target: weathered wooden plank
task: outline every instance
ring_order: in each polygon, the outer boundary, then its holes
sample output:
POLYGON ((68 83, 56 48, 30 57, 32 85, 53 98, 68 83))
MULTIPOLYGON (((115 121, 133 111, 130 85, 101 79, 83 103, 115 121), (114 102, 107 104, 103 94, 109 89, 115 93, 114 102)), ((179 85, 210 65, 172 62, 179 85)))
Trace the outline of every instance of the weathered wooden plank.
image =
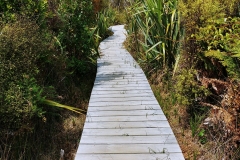
POLYGON ((133 72, 107 72, 106 68, 105 71, 106 72, 99 72, 97 73, 97 77, 101 77, 99 78, 104 77, 108 77, 108 76, 112 77, 119 76, 134 77, 141 77, 145 78, 145 74, 141 73, 140 74, 140 70, 139 73, 133 72))
POLYGON ((122 76, 118 78, 116 78, 112 77, 114 78, 108 77, 102 77, 100 78, 96 77, 95 82, 102 81, 106 81, 107 80, 111 82, 112 81, 127 82, 136 82, 147 81, 147 80, 141 77, 137 78, 139 77, 133 77, 123 78, 123 76, 122 76))
POLYGON ((147 87, 138 87, 140 86, 136 87, 133 87, 125 85, 126 86, 118 87, 114 87, 114 85, 113 85, 109 87, 104 87, 100 85, 97 85, 96 88, 93 89, 92 92, 97 91, 142 91, 139 93, 147 93, 151 92, 151 88, 147 87))
POLYGON ((146 121, 150 121, 167 120, 165 116, 166 115, 150 115, 146 116, 103 116, 105 117, 101 116, 94 116, 96 117, 88 116, 86 118, 86 122, 121 122, 119 121, 125 122, 129 122, 146 121))
POLYGON ((95 81, 111 81, 109 82, 114 81, 112 82, 116 81, 117 83, 117 81, 122 82, 132 82, 130 81, 135 82, 136 82, 136 83, 140 81, 148 81, 146 79, 142 78, 135 77, 129 78, 119 77, 117 78, 106 77, 102 78, 96 78, 95 81))
POLYGON ((106 85, 111 86, 112 85, 116 85, 120 87, 126 85, 131 85, 135 86, 144 85, 149 85, 148 82, 144 81, 146 82, 138 81, 140 82, 132 81, 126 81, 116 82, 112 81, 108 82, 104 81, 96 81, 94 85, 96 86, 101 85, 106 85))
POLYGON ((146 81, 148 80, 140 79, 139 79, 135 77, 136 78, 132 78, 124 79, 123 77, 119 78, 113 78, 109 77, 107 78, 97 78, 96 77, 95 82, 101 82, 105 81, 112 82, 117 82, 121 83, 122 82, 126 82, 130 83, 131 82, 135 82, 137 84, 142 81, 146 81))
POLYGON ((117 82, 111 81, 108 83, 105 82, 107 81, 98 81, 95 83, 96 87, 102 86, 100 87, 115 87, 113 86, 118 87, 125 87, 123 86, 129 87, 127 86, 132 87, 149 87, 151 88, 148 83, 142 83, 135 81, 125 81, 117 82))
POLYGON ((99 77, 105 76, 104 77, 110 76, 112 77, 121 75, 122 76, 126 75, 124 76, 129 77, 141 77, 145 78, 145 74, 144 73, 140 73, 140 71, 139 69, 139 73, 133 72, 126 72, 129 70, 127 70, 124 72, 107 72, 106 68, 105 71, 106 72, 98 72, 97 75, 99 77))
POLYGON ((134 57, 132 57, 128 54, 126 53, 128 52, 108 52, 109 54, 101 56, 99 59, 100 60, 102 60, 110 57, 111 60, 119 60, 121 57, 121 60, 125 60, 123 59, 122 58, 122 57, 126 57, 126 59, 128 59, 132 61, 136 61, 132 58, 134 57))
POLYGON ((140 70, 140 67, 136 66, 138 65, 133 64, 129 63, 131 64, 127 64, 114 62, 108 61, 110 62, 101 63, 98 65, 96 66, 99 68, 103 68, 110 69, 111 67, 116 68, 121 68, 123 70, 130 70, 135 68, 140 70))
POLYGON ((131 57, 130 57, 124 53, 118 53, 120 54, 106 55, 103 56, 96 62, 101 63, 111 62, 122 63, 126 64, 133 63, 131 64, 135 63, 137 65, 138 65, 135 60, 131 57))
MULTIPOLYGON (((129 77, 128 77, 125 75, 116 75, 112 77, 110 76, 102 76, 98 78, 95 79, 95 83, 98 84, 99 82, 103 82, 107 80, 112 83, 115 81, 117 82, 114 84, 117 84, 121 82, 121 83, 124 82, 128 82, 127 85, 132 84, 143 84, 143 85, 145 87, 146 85, 144 85, 145 84, 149 84, 147 86, 149 87, 150 87, 149 85, 150 84, 146 83, 148 81, 143 79, 145 78, 140 77, 136 77, 129 75, 129 77), (133 83, 134 81, 136 83, 133 83), (132 83, 130 83, 131 81, 132 83)), ((109 83, 108 85, 110 85, 109 83)))
POLYGON ((157 105, 148 105, 150 106, 144 105, 135 105, 130 106, 101 106, 97 107, 95 105, 95 107, 93 106, 88 108, 89 113, 90 112, 95 111, 124 111, 122 110, 129 111, 133 111, 137 112, 139 110, 161 110, 159 106, 157 105))
POLYGON ((143 97, 119 97, 115 98, 109 97, 100 97, 102 98, 98 97, 91 97, 90 102, 90 103, 95 102, 110 102, 125 101, 154 101, 157 99, 154 97, 147 97, 141 96, 143 97))
POLYGON ((119 48, 121 49, 114 52, 112 49, 113 48, 106 50, 108 51, 106 55, 106 51, 100 52, 102 53, 100 58, 98 59, 101 60, 103 58, 107 57, 111 57, 115 59, 119 58, 118 55, 121 56, 125 56, 130 58, 132 56, 130 55, 129 55, 127 51, 125 49, 119 48))
MULTIPOLYGON (((101 78, 109 77, 113 78, 117 77, 116 78, 120 77, 125 76, 125 78, 133 78, 133 77, 137 79, 146 79, 145 75, 142 73, 143 74, 137 73, 129 73, 131 72, 125 73, 127 72, 123 73, 125 72, 121 73, 113 73, 112 68, 104 67, 105 73, 97 73, 97 77, 95 77, 100 79, 101 78)), ((120 64, 117 66, 115 67, 120 67, 118 66, 122 64, 120 64)), ((126 66, 126 68, 129 68, 129 66, 126 66)))
POLYGON ((141 115, 142 116, 146 116, 146 117, 150 115, 163 115, 163 114, 162 110, 122 110, 120 111, 89 111, 87 112, 87 116, 126 116, 130 115, 135 116, 141 115))
POLYGON ((103 128, 105 129, 95 129, 97 128, 91 129, 85 128, 83 131, 82 135, 88 136, 86 135, 93 136, 103 135, 108 136, 114 136, 114 135, 118 136, 122 135, 126 135, 137 136, 135 135, 144 136, 151 136, 166 135, 173 134, 173 133, 170 127, 165 127, 167 128, 133 128, 109 129, 103 128))
MULTIPOLYGON (((111 71, 110 67, 108 71, 108 69, 109 68, 105 67, 101 69, 105 69, 106 71, 106 73, 102 74, 98 77, 96 77, 97 79, 112 78, 112 79, 115 78, 115 79, 120 77, 120 78, 124 79, 125 78, 125 79, 129 78, 132 79, 130 78, 134 79, 133 78, 138 80, 142 80, 145 81, 146 79, 145 77, 141 75, 136 75, 128 73, 130 74, 114 74, 113 76, 107 75, 106 75, 107 73, 112 74, 111 71), (123 77, 124 75, 124 78, 123 77)), ((129 66, 126 66, 126 68, 129 68, 129 66)), ((118 66, 115 67, 119 67, 120 63, 118 66)), ((122 69, 124 69, 123 67, 122 69)))
POLYGON ((108 50, 108 54, 104 54, 104 52, 101 53, 103 53, 101 57, 98 59, 101 59, 105 57, 109 57, 118 58, 118 56, 124 56, 131 57, 131 55, 129 55, 129 53, 125 50, 127 49, 121 49, 120 47, 120 49, 116 51, 108 50))
POLYGON ((127 53, 121 52, 116 53, 112 52, 110 53, 109 51, 108 54, 106 54, 100 57, 99 61, 104 60, 109 60, 107 59, 119 61, 119 59, 124 60, 128 60, 132 62, 136 62, 135 61, 130 55, 127 55, 127 53))
POLYGON ((84 126, 84 130, 86 128, 97 128, 101 129, 108 128, 114 128, 118 129, 125 128, 156 128, 169 127, 169 125, 168 121, 141 121, 137 122, 103 122, 105 123, 97 122, 86 122, 84 126))
POLYGON ((78 154, 77 152, 75 160, 174 160, 184 160, 181 153, 157 153, 137 154, 124 154, 126 153, 120 154, 78 154))
POLYGON ((104 66, 102 65, 101 67, 101 65, 97 67, 97 71, 102 72, 106 72, 110 73, 115 72, 128 72, 126 73, 131 72, 136 72, 134 71, 138 72, 142 72, 141 68, 136 67, 135 69, 135 66, 131 67, 127 66, 129 67, 124 67, 126 70, 123 70, 123 68, 120 68, 124 66, 118 65, 116 66, 118 67, 111 67, 106 65, 104 66), (105 70, 106 69, 108 70, 105 70))
POLYGON ((121 62, 122 63, 112 61, 108 61, 106 62, 104 63, 106 64, 102 64, 98 65, 98 68, 102 68, 106 69, 107 72, 108 68, 110 70, 112 69, 111 66, 114 68, 121 68, 122 70, 126 70, 126 71, 134 69, 134 68, 139 69, 140 72, 140 68, 138 68, 138 66, 136 64, 132 63, 125 62, 127 63, 121 62))
POLYGON ((178 145, 174 144, 110 144, 104 145, 90 144, 81 144, 78 149, 77 153, 90 153, 95 154, 100 153, 104 154, 115 153, 122 154, 120 153, 131 154, 148 154, 152 153, 152 154, 156 153, 160 154, 161 153, 168 153, 175 152, 173 153, 181 152, 181 151, 178 145))
POLYGON ((123 60, 127 58, 119 58, 115 60, 114 60, 109 57, 110 58, 105 58, 98 61, 101 65, 102 63, 106 65, 108 63, 114 63, 111 65, 121 64, 121 67, 125 67, 130 65, 134 67, 135 69, 135 65, 137 68, 137 63, 131 60, 123 60))
POLYGON ((136 68, 140 69, 141 68, 137 66, 140 66, 135 62, 130 60, 123 60, 121 59, 126 59, 126 57, 119 58, 118 60, 112 60, 111 57, 107 58, 109 57, 104 57, 106 58, 97 61, 100 66, 102 65, 106 65, 111 62, 111 63, 113 66, 117 64, 122 64, 121 67, 125 67, 129 65, 131 65, 135 68, 135 64, 136 66, 136 68), (134 65, 132 65, 133 63, 134 65))
POLYGON ((95 83, 97 86, 101 84, 110 85, 124 85, 128 86, 132 84, 133 85, 140 85, 138 84, 142 85, 141 84, 144 86, 148 85, 150 87, 147 80, 145 80, 145 83, 143 80, 139 80, 132 78, 134 79, 124 79, 121 77, 122 78, 118 78, 112 79, 114 78, 110 79, 112 78, 96 79, 95 78, 95 83))
POLYGON ((110 66, 111 62, 107 63, 109 64, 103 64, 99 66, 97 66, 97 70, 103 70, 103 68, 106 72, 111 73, 111 71, 118 71, 122 70, 131 71, 135 69, 138 69, 136 70, 141 71, 140 68, 135 67, 135 64, 133 67, 131 64, 122 66, 124 65, 123 64, 117 63, 113 66, 112 67, 110 66))
MULTIPOLYGON (((115 73, 116 71, 117 73, 117 70, 113 70, 112 68, 107 69, 105 68, 101 68, 98 70, 104 70, 104 72, 98 75, 106 76, 104 77, 110 76, 112 75, 108 75, 106 74, 111 74, 117 76, 122 76, 126 75, 130 77, 142 77, 138 74, 137 76, 132 74, 132 71, 131 70, 129 71, 124 72, 123 74, 115 73)), ((141 82, 145 82, 147 81, 143 81, 141 82)), ((143 74, 142 76, 144 76, 143 74)), ((102 78, 101 76, 100 78, 102 78)))
POLYGON ((158 102, 156 101, 123 101, 125 102, 121 101, 116 101, 114 102, 90 102, 89 106, 114 106, 118 105, 116 106, 123 105, 158 105, 158 102))
POLYGON ((177 142, 174 135, 170 134, 170 135, 149 136, 131 136, 127 134, 119 136, 88 136, 82 135, 82 138, 81 143, 84 144, 177 144, 177 142))
POLYGON ((95 86, 97 87, 92 90, 93 91, 124 91, 122 90, 129 91, 138 91, 141 90, 145 91, 140 93, 148 93, 152 90, 151 89, 147 84, 143 84, 143 86, 140 85, 142 84, 137 84, 133 82, 131 83, 133 84, 126 84, 122 85, 116 84, 114 81, 113 84, 108 84, 110 85, 104 84, 98 84, 95 86))
POLYGON ((110 98, 111 96, 114 97, 119 96, 121 94, 126 97, 129 96, 129 97, 133 97, 142 96, 142 97, 149 96, 154 96, 154 94, 150 92, 143 92, 139 91, 141 92, 135 91, 94 91, 96 92, 92 92, 92 95, 98 96, 99 95, 103 96, 105 95, 109 95, 110 98))
POLYGON ((102 65, 109 65, 107 64, 111 63, 113 67, 115 64, 115 66, 121 64, 121 69, 122 67, 131 66, 135 68, 136 67, 137 69, 137 63, 130 60, 121 60, 121 58, 120 58, 117 60, 113 60, 109 58, 110 59, 106 58, 102 60, 97 61, 100 63, 100 67, 102 65))
POLYGON ((111 61, 122 62, 129 62, 136 63, 136 61, 131 57, 125 53, 118 52, 118 54, 116 53, 114 54, 110 52, 107 52, 109 53, 104 55, 103 51, 102 53, 103 53, 101 57, 102 58, 99 58, 97 62, 103 63, 107 61, 111 61))
POLYGON ((103 94, 107 95, 105 94, 107 94, 111 96, 112 92, 114 94, 126 94, 124 95, 129 96, 131 95, 133 97, 140 96, 142 97, 147 95, 152 96, 154 96, 155 97, 153 93, 152 94, 151 90, 136 90, 138 89, 134 90, 136 89, 132 90, 124 90, 123 88, 119 87, 121 89, 117 90, 108 90, 106 93, 106 90, 94 90, 94 93, 92 89, 92 93, 93 95, 97 95, 101 96, 103 94), (128 94, 130 95, 125 95, 128 94), (111 94, 108 94, 109 93, 111 94))
POLYGON ((116 54, 115 52, 115 54, 108 52, 108 54, 106 55, 102 55, 100 59, 99 58, 97 62, 102 63, 104 63, 110 61, 114 61, 118 63, 123 62, 126 64, 128 64, 125 62, 132 63, 136 63, 134 64, 138 65, 136 61, 131 57, 125 53, 120 53, 116 54))
POLYGON ((120 91, 124 90, 128 91, 131 90, 129 91, 133 90, 137 90, 135 91, 140 90, 145 90, 145 91, 149 90, 150 93, 150 90, 151 92, 150 87, 141 87, 143 86, 137 87, 126 86, 124 87, 117 87, 111 86, 113 87, 107 87, 97 86, 91 91, 95 92, 93 91, 120 91))
POLYGON ((100 94, 102 95, 96 94, 91 94, 91 98, 131 98, 129 97, 138 98, 143 97, 156 98, 151 94, 146 93, 144 94, 124 94, 118 93, 120 94, 109 94, 105 93, 107 94, 100 94))
MULTIPOLYGON (((111 76, 97 77, 96 76, 96 80, 101 80, 110 79, 110 77, 113 81, 115 79, 120 80, 120 82, 125 80, 126 82, 126 79, 129 83, 131 78, 132 82, 134 79, 134 81, 138 81, 140 84, 141 82, 144 83, 149 82, 142 77, 135 77, 131 75, 127 75, 130 77, 127 77, 124 75, 117 74, 119 75, 114 75, 116 76, 111 78, 111 76), (125 79, 122 77, 125 76, 125 79)), ((111 73, 111 71, 107 71, 109 72, 105 72, 107 73, 111 73)))

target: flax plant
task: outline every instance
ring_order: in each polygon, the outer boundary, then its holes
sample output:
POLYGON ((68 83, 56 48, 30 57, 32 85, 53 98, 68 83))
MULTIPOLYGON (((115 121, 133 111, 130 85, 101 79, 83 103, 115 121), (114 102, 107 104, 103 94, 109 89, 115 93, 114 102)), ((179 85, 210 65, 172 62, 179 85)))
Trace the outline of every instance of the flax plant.
POLYGON ((66 109, 72 111, 76 113, 82 114, 86 114, 86 111, 82 109, 77 108, 70 106, 64 105, 51 100, 46 100, 46 99, 42 101, 42 103, 47 105, 50 106, 60 108, 66 109))
POLYGON ((142 50, 143 50, 142 61, 151 65, 154 69, 158 69, 167 68, 173 70, 173 74, 177 67, 180 57, 180 42, 183 34, 183 30, 180 24, 180 14, 178 10, 178 0, 140 0, 140 3, 134 8, 134 12, 132 19, 132 25, 133 31, 141 34, 141 38, 137 38, 141 44, 142 50))

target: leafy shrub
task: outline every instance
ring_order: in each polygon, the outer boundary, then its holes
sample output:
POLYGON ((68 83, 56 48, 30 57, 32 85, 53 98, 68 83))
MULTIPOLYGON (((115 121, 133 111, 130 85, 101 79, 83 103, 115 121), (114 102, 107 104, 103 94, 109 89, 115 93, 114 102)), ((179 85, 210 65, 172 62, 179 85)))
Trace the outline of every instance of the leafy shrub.
POLYGON ((5 21, 9 21, 16 20, 18 15, 26 16, 26 17, 37 20, 38 22, 42 23, 45 18, 46 14, 48 0, 37 0, 39 1, 32 0, 28 0, 20 1, 20 2, 16 0, 8 1, 3 0, 3 1, 0 2, 0 18, 1 18, 5 21))
POLYGON ((240 76, 240 57, 239 53, 240 49, 240 19, 238 18, 232 18, 234 19, 229 18, 224 21, 223 20, 217 23, 210 24, 205 27, 199 28, 199 32, 197 33, 195 37, 197 42, 201 48, 201 49, 204 54, 200 56, 202 56, 204 61, 205 61, 208 70, 212 69, 219 72, 223 74, 223 70, 224 68, 227 72, 228 75, 225 76, 229 76, 233 78, 239 78, 240 76), (216 65, 216 61, 219 63, 220 67, 216 65))
POLYGON ((84 58, 91 55, 92 42, 91 41, 91 32, 90 28, 95 26, 94 25, 94 16, 91 3, 88 2, 90 1, 85 0, 81 0, 73 1, 69 2, 68 0, 61 0, 59 5, 58 12, 57 12, 60 20, 62 24, 63 25, 59 26, 59 30, 57 33, 57 37, 58 39, 65 51, 65 53, 69 54, 70 57, 73 56, 78 59, 84 58))
POLYGON ((36 84, 36 79, 32 79, 26 78, 19 84, 10 83, 9 86, 8 90, 5 91, 3 95, 4 99, 3 103, 1 106, 0 110, 0 114, 5 116, 1 116, 0 120, 5 129, 9 129, 13 131, 15 131, 19 129, 27 131, 32 131, 34 128, 34 123, 31 122, 31 119, 35 117, 43 118, 45 112, 42 109, 39 105, 40 105, 40 103, 43 99, 42 94, 42 90, 40 86, 36 84))
POLYGON ((190 106, 196 104, 195 102, 197 102, 200 97, 200 99, 204 97, 208 94, 208 92, 204 87, 199 85, 195 78, 197 73, 196 70, 192 69, 186 70, 188 69, 183 69, 180 74, 175 77, 176 81, 177 81, 175 87, 175 91, 178 102, 179 103, 183 105, 187 105, 190 106))
POLYGON ((1 30, 0 41, 0 78, 0 99, 1 103, 0 110, 0 114, 5 116, 1 116, 0 121, 4 123, 2 125, 5 129, 10 128, 14 129, 18 129, 30 122, 31 117, 36 116, 42 116, 43 112, 38 105, 42 98, 42 92, 41 88, 37 83, 34 77, 35 77, 38 72, 38 68, 36 64, 37 60, 39 56, 46 48, 41 35, 38 30, 38 25, 35 23, 23 18, 18 18, 20 19, 15 22, 3 25, 1 30))
POLYGON ((227 2, 219 0, 212 0, 208 1, 200 0, 191 1, 187 0, 185 1, 180 1, 179 7, 181 12, 183 23, 185 29, 185 33, 184 52, 186 53, 186 57, 190 57, 189 65, 196 65, 199 69, 208 70, 208 76, 215 77, 221 77, 221 78, 229 76, 234 77, 239 77, 239 60, 238 56, 239 48, 239 43, 238 39, 239 35, 239 22, 238 18, 230 19, 232 18, 224 18, 232 15, 234 11, 233 6, 238 6, 240 2, 233 0, 227 2))
POLYGON ((207 1, 201 0, 193 0, 195 1, 189 0, 180 0, 179 3, 179 8, 181 12, 182 19, 184 23, 186 31, 188 32, 189 29, 192 29, 192 31, 196 31, 197 27, 202 27, 200 26, 206 25, 206 22, 213 21, 224 17, 225 13, 224 12, 224 8, 223 4, 220 3, 219 0, 211 0, 207 1))
POLYGON ((76 1, 60 0, 58 6, 56 13, 58 18, 58 24, 57 28, 54 28, 54 33, 56 36, 58 48, 59 53, 64 54, 66 58, 66 66, 68 73, 75 75, 78 74, 83 75, 91 70, 93 66, 90 59, 95 59, 96 57, 97 48, 94 42, 93 34, 93 30, 95 23, 95 15, 93 11, 92 4, 87 0, 78 0, 76 1))

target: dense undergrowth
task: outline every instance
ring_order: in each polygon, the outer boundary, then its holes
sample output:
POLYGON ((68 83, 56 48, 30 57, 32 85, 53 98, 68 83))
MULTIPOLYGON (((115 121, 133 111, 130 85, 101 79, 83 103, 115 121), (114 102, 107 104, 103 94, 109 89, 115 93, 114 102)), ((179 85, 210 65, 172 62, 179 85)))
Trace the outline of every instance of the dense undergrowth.
POLYGON ((0 8, 0 100, 0 160, 21 159, 59 159, 61 148, 65 151, 64 157, 67 159, 72 159, 77 148, 80 137, 88 102, 95 77, 96 69, 96 59, 98 56, 98 46, 100 41, 110 33, 107 29, 112 22, 110 17, 109 12, 95 12, 93 8, 92 3, 87 0, 55 0, 51 1, 43 0, 36 1, 30 0, 24 1, 0 1, 0 8))
POLYGON ((140 0, 131 4, 127 13, 131 17, 128 21, 127 26, 129 37, 125 44, 133 55, 140 63, 146 74, 158 100, 170 122, 186 159, 240 159, 240 153, 239 145, 240 139, 240 128, 239 124, 240 112, 240 87, 240 79, 239 75, 240 67, 240 43, 239 39, 240 33, 240 20, 239 10, 240 2, 236 0, 227 1, 215 0, 206 1, 202 0, 172 0, 168 1, 162 0, 140 0))

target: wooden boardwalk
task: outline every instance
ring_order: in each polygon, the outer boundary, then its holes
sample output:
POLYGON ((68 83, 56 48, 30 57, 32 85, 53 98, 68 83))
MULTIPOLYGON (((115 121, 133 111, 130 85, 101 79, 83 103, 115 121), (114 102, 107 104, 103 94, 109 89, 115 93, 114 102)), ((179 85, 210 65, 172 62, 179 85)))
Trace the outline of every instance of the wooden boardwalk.
POLYGON ((125 34, 124 26, 120 25, 121 26, 113 26, 112 30, 115 34, 103 41, 100 45, 101 58, 98 59, 97 75, 90 99, 87 116, 78 150, 76 154, 75 160, 160 160, 165 160, 169 159, 174 160, 183 160, 184 158, 180 148, 166 118, 153 94, 149 84, 142 70, 129 53, 124 49, 122 44, 126 38, 124 32, 125 34))

